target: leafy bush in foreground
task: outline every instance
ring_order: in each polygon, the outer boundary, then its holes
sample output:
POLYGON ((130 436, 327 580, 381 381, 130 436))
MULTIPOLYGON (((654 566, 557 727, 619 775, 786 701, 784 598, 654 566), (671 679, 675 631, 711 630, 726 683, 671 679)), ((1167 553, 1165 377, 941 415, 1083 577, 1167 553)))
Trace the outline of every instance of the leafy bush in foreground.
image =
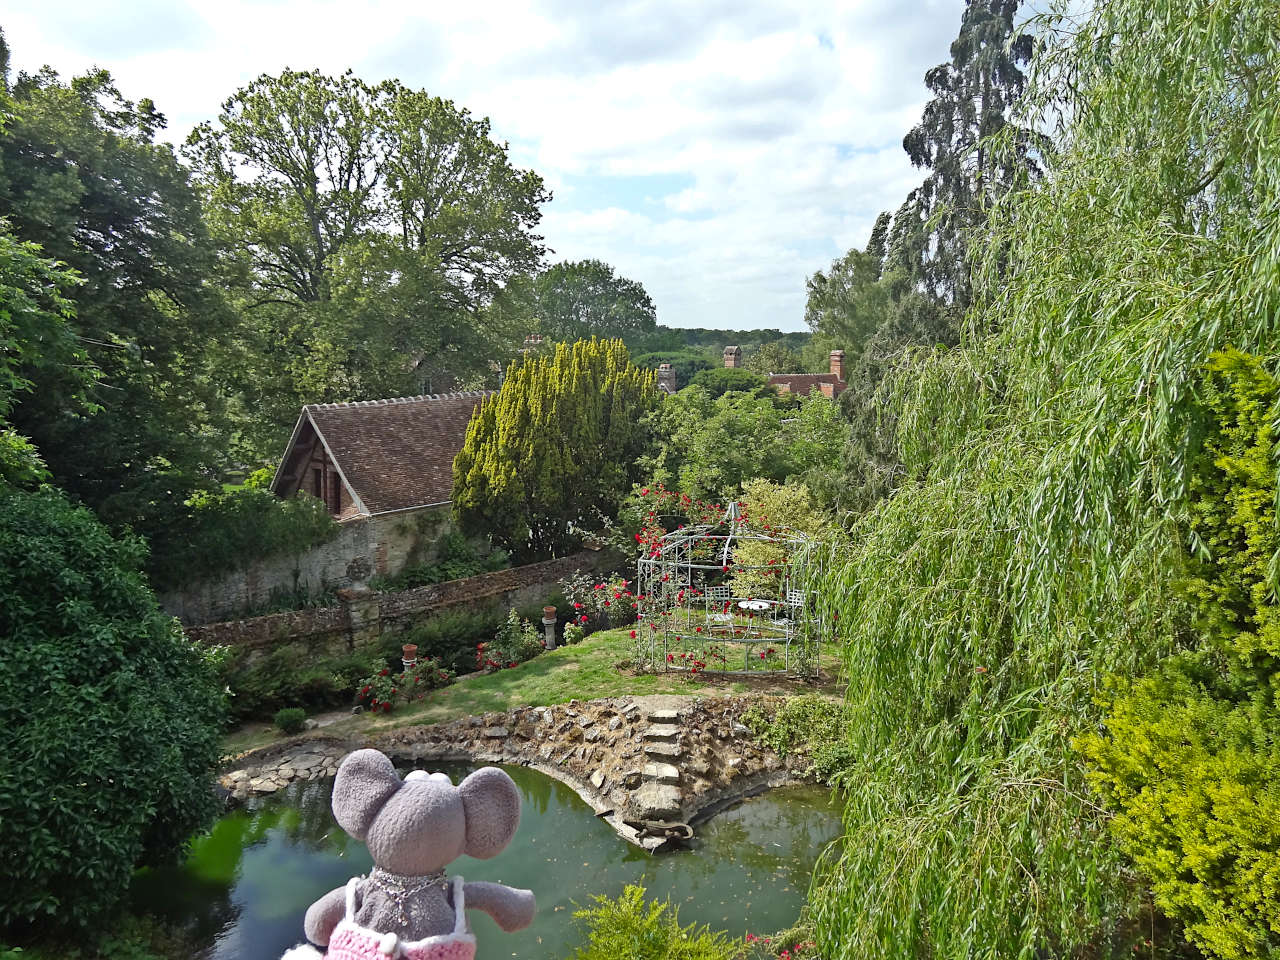
POLYGON ((216 809, 210 782, 217 761, 222 699, 212 666, 184 638, 175 621, 162 613, 139 571, 145 551, 138 541, 113 539, 99 521, 50 490, 30 494, 0 487, 0 635, 5 638, 4 669, 0 671, 0 721, 7 743, 0 771, 0 848, 5 849, 6 867, 0 874, 0 924, 9 928, 85 928, 102 919, 120 901, 135 865, 172 857, 216 809))
POLYGON ((575 952, 574 960, 733 960, 741 955, 741 944, 723 934, 692 924, 682 927, 678 920, 678 909, 667 902, 646 902, 644 887, 628 885, 616 900, 596 895, 593 907, 576 911, 574 917, 585 930, 588 944, 575 952))
POLYGON ((1272 423, 1280 396, 1280 386, 1256 359, 1231 349, 1211 357, 1203 401, 1214 419, 1191 480, 1191 531, 1204 551, 1190 560, 1190 574, 1185 584, 1203 640, 1200 649, 1171 658, 1152 677, 1136 681, 1116 680, 1103 734, 1080 738, 1079 746, 1091 762, 1090 780, 1116 814, 1110 829, 1150 883, 1158 906, 1185 924, 1187 936, 1205 952, 1230 960, 1271 955, 1280 948, 1280 715, 1275 702, 1275 678, 1280 676, 1280 611, 1270 566, 1280 554, 1280 536, 1276 524, 1276 438, 1272 423))

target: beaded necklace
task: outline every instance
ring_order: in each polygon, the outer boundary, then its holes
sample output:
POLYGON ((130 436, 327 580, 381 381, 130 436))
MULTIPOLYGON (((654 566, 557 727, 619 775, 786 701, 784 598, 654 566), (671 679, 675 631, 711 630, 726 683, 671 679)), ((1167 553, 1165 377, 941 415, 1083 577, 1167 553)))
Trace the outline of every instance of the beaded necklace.
POLYGON ((382 892, 398 911, 398 922, 403 927, 409 927, 408 904, 434 886, 444 887, 447 881, 443 870, 420 876, 408 876, 395 874, 375 866, 368 877, 371 887, 382 892))

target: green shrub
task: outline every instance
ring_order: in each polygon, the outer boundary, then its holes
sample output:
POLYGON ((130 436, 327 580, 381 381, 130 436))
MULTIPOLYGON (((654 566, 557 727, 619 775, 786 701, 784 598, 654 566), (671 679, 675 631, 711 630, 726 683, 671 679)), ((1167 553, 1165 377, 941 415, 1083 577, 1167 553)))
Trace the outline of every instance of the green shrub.
POLYGON ((223 682, 231 691, 230 708, 232 719, 238 721, 253 718, 269 719, 281 707, 300 705, 312 713, 349 706, 361 678, 385 664, 384 658, 371 656, 368 651, 351 653, 336 657, 317 657, 298 647, 280 647, 250 664, 231 662, 223 672, 223 682))
POLYGON ((187 500, 183 536, 165 538, 163 548, 152 557, 148 569, 153 582, 160 588, 173 587, 242 567, 252 561, 282 554, 297 554, 337 536, 338 526, 320 500, 303 493, 283 500, 264 488, 246 487, 215 493, 200 491, 187 500))
POLYGON ((383 648, 389 661, 399 659, 402 644, 412 643, 417 645, 419 657, 435 657, 446 668, 458 674, 475 670, 475 654, 477 645, 492 638, 503 620, 503 613, 497 605, 485 605, 473 608, 455 608, 442 611, 401 631, 384 635, 383 648))
POLYGON ((1280 387, 1255 358, 1230 349, 1212 356, 1201 394, 1211 421, 1190 481, 1190 528, 1197 552, 1189 559, 1184 591, 1193 606, 1201 647, 1167 660, 1154 676, 1134 681, 1112 680, 1104 733, 1080 738, 1077 745, 1091 763, 1089 781, 1116 814, 1110 827, 1121 846, 1150 881, 1157 906, 1184 923, 1188 938, 1208 954, 1229 958, 1269 956, 1280 947, 1280 717, 1275 704, 1275 678, 1280 676, 1280 606, 1276 605, 1274 562, 1280 551, 1276 524, 1275 413, 1280 387))
POLYGON ((441 537, 437 558, 433 563, 407 566, 394 576, 378 576, 370 579, 369 584, 373 589, 384 591, 398 591, 460 579, 505 569, 510 566, 509 554, 499 549, 483 553, 469 540, 459 533, 452 531, 441 537))
POLYGON ((356 704, 372 712, 390 713, 397 702, 410 703, 424 699, 430 690, 449 685, 454 682, 455 674, 434 658, 420 658, 415 665, 395 673, 388 667, 383 667, 361 681, 355 695, 356 704))
POLYGON ((210 781, 217 762, 223 703, 215 672, 207 656, 187 642, 173 619, 163 614, 140 572, 145 550, 137 540, 113 538, 87 510, 74 508, 55 492, 24 493, 0 487, 0 636, 4 637, 4 669, 0 671, 0 726, 7 735, 4 762, 0 764, 0 842, 8 859, 0 877, 0 926, 79 929, 98 924, 119 902, 137 865, 170 858, 216 811, 210 781))
POLYGON ((495 670, 515 666, 532 658, 544 650, 541 632, 527 619, 522 618, 517 610, 512 609, 492 639, 477 646, 475 658, 476 669, 495 670))
POLYGON ((788 699, 774 712, 753 706, 743 717, 744 724, 750 728, 759 740, 783 757, 794 755, 809 759, 808 773, 830 783, 843 770, 853 765, 854 757, 842 734, 846 711, 844 703, 815 694, 806 694, 788 699))
POLYGON ((722 933, 692 924, 682 927, 678 919, 678 908, 665 901, 645 902, 645 888, 629 884, 618 898, 594 897, 594 906, 576 911, 573 918, 585 929, 587 944, 574 953, 574 960, 718 960, 734 960, 742 954, 742 944, 722 933))
POLYGON ((277 710, 273 717, 273 723, 282 733, 290 735, 299 733, 305 728, 306 712, 303 708, 289 707, 277 710))
POLYGON ((745 368, 732 368, 719 367, 697 372, 690 380, 688 385, 697 385, 708 391, 712 398, 716 398, 727 392, 749 392, 769 396, 776 396, 773 390, 767 386, 767 378, 745 368))

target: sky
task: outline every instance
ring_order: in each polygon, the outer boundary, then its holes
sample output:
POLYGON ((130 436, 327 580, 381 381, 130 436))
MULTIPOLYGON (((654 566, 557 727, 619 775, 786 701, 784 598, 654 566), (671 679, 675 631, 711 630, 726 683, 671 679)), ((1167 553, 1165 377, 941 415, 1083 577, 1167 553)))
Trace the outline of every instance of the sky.
POLYGON ((900 143, 927 101, 924 71, 948 58, 965 0, 772 0, 538 0, 461 3, 378 0, 220 0, 216 3, 182 3, 175 0, 0 0, 0 18, 16 70, 34 71, 46 63, 68 77, 96 66, 109 70, 127 99, 151 97, 170 122, 166 137, 179 144, 196 123, 215 118, 222 100, 257 76, 289 68, 339 73, 348 68, 371 84, 393 77, 487 117, 517 165, 537 170, 553 193, 540 226, 554 261, 598 258, 646 287, 665 326, 803 330, 806 277, 866 240, 878 212, 895 209, 924 175, 908 162, 900 143))

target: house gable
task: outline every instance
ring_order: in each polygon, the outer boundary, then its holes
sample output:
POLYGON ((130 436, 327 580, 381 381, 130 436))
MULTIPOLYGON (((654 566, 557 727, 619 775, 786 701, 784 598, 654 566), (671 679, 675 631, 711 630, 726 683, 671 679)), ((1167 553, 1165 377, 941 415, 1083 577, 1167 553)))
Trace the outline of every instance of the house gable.
POLYGON ((306 405, 271 488, 279 495, 290 496, 300 488, 312 493, 317 481, 323 491, 327 481, 339 490, 341 510, 334 512, 334 501, 324 499, 334 516, 375 515, 449 503, 452 495, 453 460, 461 449, 474 410, 487 393, 481 391, 350 403, 306 405))

